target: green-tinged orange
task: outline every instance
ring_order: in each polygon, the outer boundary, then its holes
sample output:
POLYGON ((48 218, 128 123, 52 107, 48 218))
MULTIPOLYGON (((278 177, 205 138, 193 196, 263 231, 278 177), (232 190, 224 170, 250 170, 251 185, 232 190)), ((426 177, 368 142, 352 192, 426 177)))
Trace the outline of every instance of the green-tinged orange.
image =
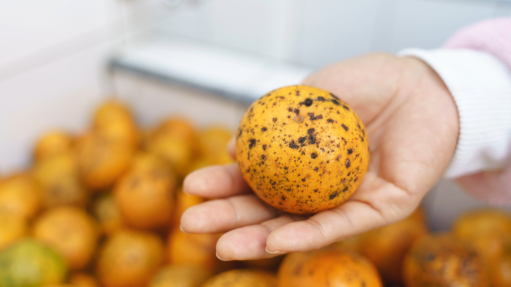
POLYGON ((66 278, 67 268, 65 261, 61 255, 46 245, 36 240, 30 239, 26 239, 20 241, 0 252, 0 286, 5 287, 38 287, 46 285, 58 284, 63 283, 66 278))

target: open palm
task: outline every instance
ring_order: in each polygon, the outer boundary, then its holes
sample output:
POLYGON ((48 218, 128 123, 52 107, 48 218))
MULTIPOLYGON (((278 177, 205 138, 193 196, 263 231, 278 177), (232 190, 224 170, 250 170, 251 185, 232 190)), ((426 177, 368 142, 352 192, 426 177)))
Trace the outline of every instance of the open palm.
POLYGON ((415 209, 423 197, 443 173, 450 161, 456 145, 459 129, 458 117, 455 104, 445 85, 432 69, 420 60, 412 58, 399 58, 384 54, 372 54, 331 65, 307 78, 303 84, 328 90, 348 103, 359 115, 366 127, 370 144, 371 159, 368 170, 359 188, 348 201, 338 207, 309 216, 302 216, 287 214, 270 207, 257 198, 244 181, 236 164, 206 168, 190 174, 185 180, 184 189, 188 193, 216 199, 190 208, 183 215, 181 223, 183 231, 190 233, 217 233, 226 232, 217 243, 217 255, 224 260, 244 260, 271 257, 282 253, 305 251, 316 249, 359 233, 403 219, 415 209))

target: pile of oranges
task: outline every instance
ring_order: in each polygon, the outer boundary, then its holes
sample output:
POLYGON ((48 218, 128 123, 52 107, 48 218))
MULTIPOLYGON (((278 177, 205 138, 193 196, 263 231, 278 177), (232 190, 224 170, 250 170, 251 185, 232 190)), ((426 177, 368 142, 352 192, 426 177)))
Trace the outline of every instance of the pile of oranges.
POLYGON ((91 128, 78 137, 62 131, 44 133, 34 145, 32 167, 0 178, 0 287, 194 287, 267 286, 271 287, 316 286, 383 286, 383 282, 389 286, 511 286, 511 217, 502 211, 484 210, 470 212, 458 218, 450 234, 430 234, 422 210, 418 209, 404 220, 348 239, 316 251, 291 254, 270 259, 239 262, 224 262, 217 259, 215 249, 220 234, 185 234, 179 230, 180 217, 187 208, 207 200, 184 193, 181 188, 183 178, 192 171, 207 166, 234 162, 227 152, 226 146, 232 135, 230 130, 217 126, 198 131, 189 120, 173 117, 163 120, 158 126, 145 130, 139 127, 129 109, 118 101, 108 101, 100 106, 93 115, 91 128))

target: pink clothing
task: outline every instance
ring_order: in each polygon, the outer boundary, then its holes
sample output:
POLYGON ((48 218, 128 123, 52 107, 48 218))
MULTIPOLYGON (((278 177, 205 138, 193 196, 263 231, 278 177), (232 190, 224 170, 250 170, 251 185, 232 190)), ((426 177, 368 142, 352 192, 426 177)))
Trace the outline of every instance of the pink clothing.
MULTIPOLYGON (((499 18, 480 22, 462 29, 449 39, 443 48, 454 49, 470 49, 488 53, 499 59, 508 67, 511 73, 511 18, 499 18)), ((511 162, 503 170, 485 171, 470 175, 463 176, 457 179, 460 184, 469 192, 491 204, 498 205, 511 204, 511 162)))

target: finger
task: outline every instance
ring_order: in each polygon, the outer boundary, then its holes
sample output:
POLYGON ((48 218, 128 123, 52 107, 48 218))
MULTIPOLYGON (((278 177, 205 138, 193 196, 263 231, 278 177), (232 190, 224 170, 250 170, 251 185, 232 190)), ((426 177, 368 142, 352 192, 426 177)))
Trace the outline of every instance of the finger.
POLYGON ((353 197, 348 201, 340 206, 333 209, 321 212, 304 221, 296 222, 278 228, 269 235, 266 244, 269 252, 278 252, 282 253, 293 252, 302 252, 317 249, 351 236, 356 235, 377 227, 392 223, 409 215, 417 205, 420 200, 410 199, 406 192, 389 183, 384 183, 383 180, 377 179, 378 188, 371 190, 367 193, 367 188, 372 186, 372 184, 367 184, 359 195, 353 197), (389 201, 401 202, 406 196, 408 199, 405 209, 398 209, 398 205, 394 205, 389 201), (388 198, 385 203, 371 202, 371 196, 378 198, 388 198), (385 194, 385 197, 381 197, 380 194, 385 194))
POLYGON ((255 259, 270 258, 281 254, 271 254, 266 251, 266 243, 268 235, 274 230, 285 225, 296 221, 305 219, 306 217, 289 215, 285 215, 266 221, 260 224, 248 226, 230 231, 222 236, 217 243, 217 255, 224 260, 251 260, 255 259))
POLYGON ((235 195, 248 193, 251 192, 249 187, 243 178, 237 163, 227 165, 206 167, 193 172, 186 177, 183 184, 183 191, 189 194, 210 198, 222 198, 235 195))
POLYGON ((191 207, 184 212, 181 218, 181 227, 183 231, 190 233, 219 233, 231 230, 237 228, 260 223, 276 216, 279 212, 275 209, 264 203, 254 195, 241 195, 223 199, 210 201, 191 207))

